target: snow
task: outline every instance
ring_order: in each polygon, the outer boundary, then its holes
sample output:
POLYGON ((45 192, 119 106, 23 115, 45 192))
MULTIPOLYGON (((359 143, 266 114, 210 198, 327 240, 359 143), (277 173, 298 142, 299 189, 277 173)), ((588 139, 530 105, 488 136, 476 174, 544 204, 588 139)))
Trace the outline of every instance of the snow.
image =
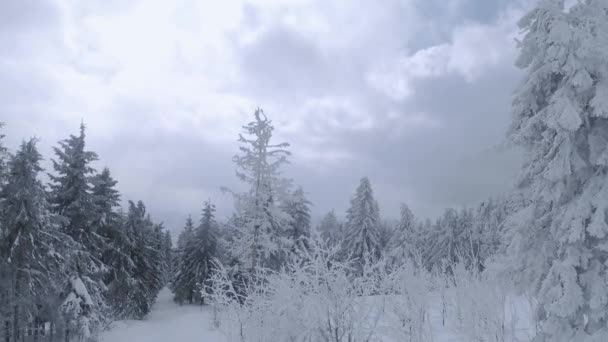
POLYGON ((166 288, 160 292, 156 303, 152 308, 152 312, 141 321, 134 320, 115 322, 109 331, 103 333, 100 339, 101 342, 161 342, 202 341, 225 342, 226 338, 212 326, 212 308, 208 306, 202 306, 188 305, 180 306, 172 301, 172 293, 166 288))
MULTIPOLYGON (((153 307, 152 311, 144 320, 138 321, 133 320, 116 322, 112 325, 111 330, 102 334, 100 342, 133 342, 202 341, 227 342, 228 338, 212 325, 212 306, 187 305, 181 306, 172 302, 172 295, 169 290, 165 288, 160 292, 157 303, 153 307)), ((517 312, 518 319, 513 322, 516 326, 518 341, 529 341, 533 327, 530 318, 531 314, 530 309, 523 298, 512 298, 506 308, 508 317, 517 312)), ((430 317, 433 330, 433 341, 440 342, 461 342, 466 341, 461 331, 448 322, 448 326, 443 327, 440 306, 436 297, 430 317)), ((390 337, 384 336, 384 341, 396 341, 390 337)), ((383 330, 383 324, 380 322, 380 329, 383 330)), ((389 332, 390 328, 385 327, 389 332)))
POLYGON ((73 278, 71 283, 76 295, 84 299, 85 304, 89 305, 93 305, 93 302, 88 291, 86 287, 82 281, 79 277, 74 277, 76 278, 73 278))

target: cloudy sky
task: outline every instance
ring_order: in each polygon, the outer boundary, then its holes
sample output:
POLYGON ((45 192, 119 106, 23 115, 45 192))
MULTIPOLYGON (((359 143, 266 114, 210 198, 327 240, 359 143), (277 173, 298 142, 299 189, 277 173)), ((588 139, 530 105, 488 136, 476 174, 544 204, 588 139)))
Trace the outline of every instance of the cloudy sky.
POLYGON ((396 217, 400 201, 407 203, 421 217, 434 217, 448 206, 469 205, 510 188, 520 160, 505 144, 511 94, 522 74, 515 69, 517 21, 532 0, 386 0, 382 1, 324 0, 121 1, 25 0, 0 2, 0 121, 6 122, 7 143, 13 148, 24 138, 37 136, 48 163, 55 142, 77 132, 81 119, 87 124, 88 146, 100 155, 98 166, 110 166, 125 199, 143 199, 156 220, 163 220, 170 227, 178 230, 188 213, 198 214, 203 201, 210 198, 217 203, 221 217, 230 214, 232 200, 218 190, 220 186, 238 187, 231 158, 237 151, 236 137, 241 126, 249 121, 255 108, 260 105, 275 122, 277 139, 292 143, 292 164, 286 172, 306 189, 317 217, 334 207, 341 214, 361 176, 369 175, 385 217, 396 217))

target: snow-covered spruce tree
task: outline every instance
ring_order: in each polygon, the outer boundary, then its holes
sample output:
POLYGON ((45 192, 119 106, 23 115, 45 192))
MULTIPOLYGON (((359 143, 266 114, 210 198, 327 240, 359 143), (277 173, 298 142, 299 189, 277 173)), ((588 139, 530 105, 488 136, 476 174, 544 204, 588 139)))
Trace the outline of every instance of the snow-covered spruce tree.
POLYGON ((164 232, 163 238, 162 249, 164 264, 166 268, 164 271, 164 278, 163 282, 166 284, 170 283, 174 271, 173 264, 173 259, 174 257, 173 252, 173 248, 171 234, 168 230, 164 232))
POLYGON ((24 338, 24 327, 35 318, 50 322, 57 327, 57 303, 52 300, 58 297, 61 278, 64 270, 64 259, 60 254, 67 239, 59 229, 56 217, 50 212, 44 187, 38 179, 38 175, 42 170, 40 163, 41 157, 36 147, 36 139, 22 143, 20 148, 8 163, 9 172, 0 194, 0 271, 0 292, 3 296, 0 311, 3 315, 2 324, 7 330, 3 340, 20 341, 24 338))
POLYGON ((342 224, 338 220, 334 210, 332 210, 326 214, 321 221, 317 229, 320 234, 321 239, 330 247, 333 247, 341 244, 342 240, 342 224))
POLYGON ((423 257, 425 264, 429 269, 442 266, 440 265, 445 261, 453 263, 458 263, 460 259, 459 245, 462 238, 462 231, 458 231, 460 227, 458 213, 454 208, 447 208, 444 213, 437 221, 432 229, 429 239, 429 243, 423 257))
POLYGON ((274 127, 261 109, 257 109, 254 114, 255 120, 243 127, 243 134, 239 134, 240 149, 241 153, 233 158, 237 168, 236 174, 240 180, 247 184, 251 188, 245 193, 235 195, 237 213, 243 226, 238 229, 232 247, 232 253, 246 269, 252 272, 259 267, 278 269, 283 262, 290 246, 289 242, 284 239, 284 227, 288 217, 280 208, 279 197, 284 194, 287 182, 281 176, 281 168, 288 162, 287 157, 291 154, 287 149, 288 143, 271 144, 271 140, 274 127))
POLYGON ((191 216, 188 216, 184 228, 178 236, 176 248, 173 254, 173 271, 171 278, 170 287, 174 295, 174 302, 181 304, 185 302, 192 303, 193 299, 193 294, 195 290, 194 275, 188 274, 184 267, 183 262, 186 251, 186 247, 194 237, 194 222, 191 216))
POLYGON ((293 250, 308 246, 308 240, 311 235, 311 214, 310 205, 312 204, 306 197, 302 187, 298 187, 295 191, 292 192, 282 205, 283 210, 289 215, 289 221, 286 226, 285 231, 285 235, 293 244, 293 250))
POLYGON ((129 200, 129 207, 125 223, 125 230, 131 242, 130 250, 130 258, 133 262, 133 278, 131 282, 132 286, 129 296, 129 305, 127 316, 137 319, 140 319, 150 312, 151 307, 156 298, 162 282, 162 275, 157 273, 158 254, 155 250, 155 242, 154 225, 146 211, 145 205, 140 201, 136 204, 129 200))
POLYGON ((513 121, 510 133, 510 138, 528 152, 519 184, 531 203, 514 216, 517 223, 508 251, 512 257, 508 275, 517 277, 523 287, 534 291, 539 300, 538 313, 541 331, 538 341, 608 341, 608 271, 606 261, 608 250, 608 16, 608 2, 604 0, 581 0, 566 11, 563 0, 544 0, 518 22, 525 35, 519 45, 520 53, 517 65, 528 73, 516 92, 513 104, 513 121))
POLYGON ((395 234, 399 224, 399 221, 394 219, 382 219, 379 226, 379 233, 381 250, 385 252, 387 251, 390 242, 395 234))
POLYGON ((506 204, 506 200, 502 199, 489 199, 480 203, 476 208, 474 214, 473 226, 471 238, 472 248, 480 263, 481 269, 485 268, 486 261, 498 253, 501 248, 503 241, 503 224, 507 214, 506 204))
POLYGON ((415 216, 406 204, 402 204, 400 211, 400 220, 395 233, 389 243, 387 254, 392 264, 402 264, 415 257, 422 252, 420 249, 420 226, 417 222, 415 216))
POLYGON ((153 261, 153 274, 155 275, 153 279, 153 289, 156 295, 166 284, 164 280, 166 276, 165 273, 167 269, 167 265, 165 264, 164 247, 164 227, 163 223, 153 223, 149 216, 148 219, 152 224, 152 233, 149 237, 150 239, 149 246, 151 247, 150 252, 150 256, 153 261))
POLYGON ((49 175, 52 181, 50 199, 54 212, 64 219, 62 230, 75 241, 75 245, 69 259, 70 273, 65 283, 63 308, 70 336, 94 336, 106 319, 107 309, 105 298, 106 287, 103 281, 103 274, 107 270, 101 261, 101 255, 105 248, 105 242, 96 230, 95 220, 96 216, 95 200, 91 192, 94 170, 89 164, 97 159, 97 155, 93 152, 85 150, 85 126, 81 123, 80 134, 59 142, 60 147, 53 149, 59 161, 52 160, 56 175, 49 175), (81 309, 85 305, 87 309, 81 309))
POLYGON ((115 210, 119 207, 120 194, 115 188, 117 181, 113 179, 108 168, 104 168, 102 172, 92 177, 92 187, 91 191, 95 215, 93 222, 94 231, 104 240, 103 250, 101 250, 101 262, 108 267, 108 272, 104 274, 103 280, 107 288, 107 300, 112 310, 113 318, 122 319, 127 318, 126 314, 128 303, 128 294, 130 290, 134 271, 133 262, 129 257, 131 243, 123 227, 123 217, 115 210))
MULTIPOLYGON (((200 224, 196 232, 196 237, 197 245, 195 258, 198 264, 197 269, 197 277, 198 293, 200 297, 203 294, 203 290, 209 286, 211 275, 214 270, 214 260, 216 260, 218 256, 218 225, 215 219, 215 206, 209 202, 206 202, 203 209, 200 224)), ((200 298, 200 303, 204 304, 204 297, 200 298)))
POLYGON ((196 229, 192 231, 192 219, 188 219, 184 232, 189 231, 189 235, 185 241, 183 248, 179 255, 179 259, 177 271, 173 282, 174 300, 180 304, 187 302, 191 304, 196 300, 201 301, 205 299, 201 295, 203 288, 207 284, 213 270, 213 261, 217 256, 218 228, 214 218, 215 207, 210 202, 206 202, 203 209, 200 225, 196 229))
POLYGON ((483 243, 483 240, 481 235, 474 231, 474 213, 472 209, 462 208, 458 216, 458 226, 457 230, 461 235, 461 239, 459 240, 458 251, 462 259, 461 261, 468 267, 474 267, 480 270, 484 269, 480 259, 480 250, 483 243))
POLYGON ((356 272, 361 273, 363 265, 366 261, 379 259, 382 253, 379 233, 380 217, 378 204, 373 195, 371 184, 368 177, 361 178, 360 184, 351 200, 350 207, 347 211, 347 220, 345 230, 345 239, 342 245, 342 256, 346 258, 354 260, 356 272))

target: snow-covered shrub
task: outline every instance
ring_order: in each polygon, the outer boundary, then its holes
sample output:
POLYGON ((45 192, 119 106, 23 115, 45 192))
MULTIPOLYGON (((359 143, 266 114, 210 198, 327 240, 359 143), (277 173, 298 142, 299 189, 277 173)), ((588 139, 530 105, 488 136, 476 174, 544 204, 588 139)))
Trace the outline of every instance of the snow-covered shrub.
POLYGON ((432 332, 430 318, 431 292, 432 280, 431 275, 426 269, 417 267, 411 262, 392 270, 385 277, 382 282, 382 287, 387 295, 385 296, 387 304, 385 315, 382 320, 382 327, 383 335, 390 337, 395 341, 403 341, 420 342, 432 340, 432 332))
POLYGON ((471 269, 462 264, 454 264, 432 273, 414 261, 392 268, 382 261, 364 263, 363 268, 353 272, 348 263, 337 261, 333 253, 313 242, 311 249, 303 251, 279 271, 260 271, 244 280, 236 279, 230 271, 219 265, 208 292, 214 308, 214 324, 232 341, 266 342, 271 341, 316 341, 333 342, 382 341, 417 342, 439 340, 444 336, 456 336, 464 341, 505 342, 518 341, 515 336, 517 320, 508 315, 519 311, 506 306, 520 304, 509 300, 505 286, 489 272, 479 274, 478 268, 471 269))
POLYGON ((505 289, 491 273, 481 273, 474 269, 467 269, 461 264, 451 265, 452 273, 445 275, 450 286, 448 290, 448 314, 452 329, 456 330, 460 336, 470 341, 499 342, 514 341, 514 326, 510 325, 506 315, 507 295, 505 289))
MULTIPOLYGON (((216 323, 221 331, 225 333, 230 341, 325 341, 339 342, 344 341, 370 341, 376 334, 376 327, 383 313, 383 306, 372 295, 379 293, 380 277, 367 276, 353 279, 350 275, 352 270, 346 264, 335 260, 333 252, 315 245, 311 252, 302 251, 301 255, 295 257, 279 272, 259 272, 254 276, 255 282, 247 281, 246 296, 239 295, 227 269, 220 267, 214 278, 210 296, 214 306, 216 323)), ((374 267, 366 268, 367 275, 374 271, 374 267)))

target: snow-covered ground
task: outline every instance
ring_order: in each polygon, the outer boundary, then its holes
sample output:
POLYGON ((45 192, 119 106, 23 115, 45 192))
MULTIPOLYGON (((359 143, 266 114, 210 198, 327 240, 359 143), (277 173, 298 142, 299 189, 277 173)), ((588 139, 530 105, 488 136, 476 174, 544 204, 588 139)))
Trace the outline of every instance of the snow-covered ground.
POLYGON ((123 321, 114 323, 111 330, 104 333, 101 337, 101 342, 197 342, 225 342, 226 338, 211 325, 211 306, 179 306, 172 301, 172 293, 167 289, 162 289, 151 313, 143 321, 123 321))
MULTIPOLYGON (((227 342, 227 338, 212 325, 212 312, 210 306, 203 306, 189 305, 179 306, 172 301, 172 293, 167 289, 163 289, 150 315, 141 321, 123 321, 114 323, 111 330, 104 333, 101 337, 101 342, 188 342, 193 341, 208 342, 227 342)), ((431 318, 433 329, 433 341, 439 342, 458 342, 466 340, 461 333, 448 327, 442 327, 441 320, 441 313, 434 309, 431 318)), ((528 323, 530 313, 520 298, 518 308, 508 308, 508 311, 517 310, 523 321, 516 322, 519 341, 528 341, 532 327, 528 323)), ((385 341, 394 341, 386 337, 385 341)))

